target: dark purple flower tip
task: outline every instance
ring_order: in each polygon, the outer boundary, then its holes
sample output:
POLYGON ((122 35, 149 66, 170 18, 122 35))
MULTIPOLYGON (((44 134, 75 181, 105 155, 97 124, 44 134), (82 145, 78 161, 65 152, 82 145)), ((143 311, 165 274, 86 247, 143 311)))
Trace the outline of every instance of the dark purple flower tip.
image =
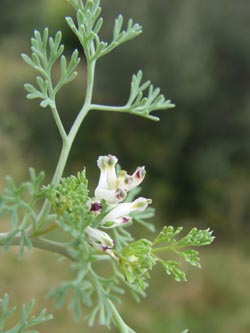
POLYGON ((103 251, 111 250, 114 244, 114 241, 112 246, 103 245, 102 248, 103 251))
POLYGON ((136 172, 135 175, 135 177, 138 179, 142 179, 140 178, 144 177, 145 173, 144 167, 139 167, 136 172))
POLYGON ((131 219, 127 217, 123 217, 122 220, 122 224, 128 223, 130 220, 131 219))
POLYGON ((97 212, 98 212, 103 208, 100 202, 95 202, 91 203, 90 211, 94 213, 97 212))

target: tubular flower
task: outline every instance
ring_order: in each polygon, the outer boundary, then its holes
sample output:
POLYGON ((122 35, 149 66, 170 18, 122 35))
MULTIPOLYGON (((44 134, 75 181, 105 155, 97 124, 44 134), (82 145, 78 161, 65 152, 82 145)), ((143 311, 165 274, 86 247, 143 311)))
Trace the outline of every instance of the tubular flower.
POLYGON ((102 227, 107 228, 111 228, 123 224, 130 222, 132 218, 130 214, 135 211, 144 211, 151 202, 152 202, 151 199, 148 199, 141 197, 132 202, 125 203, 121 203, 119 204, 108 213, 103 219, 101 223, 102 227))
POLYGON ((98 200, 104 200, 111 205, 115 205, 124 200, 127 196, 127 192, 131 190, 140 184, 143 180, 145 176, 146 172, 144 167, 139 167, 132 175, 128 175, 126 171, 120 171, 117 175, 116 169, 116 165, 118 161, 117 157, 110 155, 105 156, 100 156, 98 159, 97 164, 101 172, 98 185, 95 191, 95 198, 98 200))
POLYGON ((87 235, 89 243, 96 249, 99 250, 107 251, 114 247, 114 242, 112 238, 106 233, 97 229, 96 229, 89 226, 85 228, 85 231, 87 235))

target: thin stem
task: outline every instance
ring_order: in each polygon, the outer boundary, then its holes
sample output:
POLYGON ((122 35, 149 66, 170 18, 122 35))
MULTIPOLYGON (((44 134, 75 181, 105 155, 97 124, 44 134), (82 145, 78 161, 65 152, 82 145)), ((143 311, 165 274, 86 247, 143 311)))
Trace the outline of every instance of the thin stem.
POLYGON ((137 333, 129 327, 123 320, 118 311, 110 299, 109 301, 113 314, 113 319, 114 323, 118 329, 119 329, 120 333, 137 333))
POLYGON ((91 104, 91 109, 96 110, 108 111, 115 112, 126 112, 130 111, 130 108, 129 107, 125 105, 126 106, 113 106, 103 105, 95 104, 91 104))
POLYGON ((85 100, 84 104, 81 110, 75 120, 68 135, 68 139, 71 144, 72 144, 81 125, 88 112, 91 108, 91 102, 93 93, 94 81, 94 77, 96 61, 88 61, 87 67, 88 71, 87 76, 87 88, 85 100))
MULTIPOLYGON (((74 260, 74 259, 67 249, 67 248, 64 243, 56 243, 45 239, 39 238, 30 238, 32 245, 34 248, 38 248, 43 250, 55 253, 63 256, 72 260, 74 260)), ((15 246, 19 246, 22 238, 18 236, 14 238, 11 245, 15 246)))
MULTIPOLYGON (((53 177, 51 184, 56 185, 59 183, 63 173, 67 160, 69 154, 70 148, 67 142, 63 142, 63 144, 61 152, 57 165, 56 170, 53 177)), ((44 219, 48 214, 51 208, 51 203, 46 199, 40 212, 38 218, 38 223, 40 228, 48 221, 45 220, 44 222, 44 219), (39 220, 40 221, 42 222, 39 223, 39 220)))
POLYGON ((163 247, 155 248, 152 249, 152 252, 156 253, 157 252, 169 251, 168 250, 175 252, 176 253, 178 253, 177 250, 181 249, 187 246, 177 245, 176 243, 175 245, 171 245, 163 247))
POLYGON ((62 140, 62 142, 66 142, 67 138, 67 135, 61 120, 58 112, 56 106, 52 107, 51 106, 51 110, 56 124, 62 140))
POLYGON ((62 139, 63 142, 66 142, 67 138, 67 134, 66 133, 62 122, 57 109, 55 97, 56 97, 56 94, 54 90, 52 81, 51 76, 52 63, 49 67, 49 65, 47 60, 47 56, 45 51, 44 60, 44 66, 46 70, 47 76, 48 85, 48 89, 49 97, 51 101, 50 107, 56 124, 60 135, 62 139))
POLYGON ((135 115, 148 119, 155 121, 159 121, 159 118, 155 116, 152 116, 145 111, 145 108, 140 108, 134 109, 130 106, 126 105, 122 106, 112 106, 95 104, 91 104, 90 109, 93 110, 97 110, 115 112, 120 112, 127 113, 135 115))
POLYGON ((67 141, 63 143, 62 148, 60 155, 55 172, 51 183, 53 185, 58 185, 63 174, 66 164, 71 147, 71 145, 69 142, 69 140, 65 140, 67 141))
MULTIPOLYGON (((118 328, 120 333, 137 333, 133 330, 126 324, 116 308, 111 299, 108 299, 108 301, 112 311, 112 316, 113 322, 117 328, 118 328)), ((90 265, 89 270, 89 274, 92 281, 96 288, 97 294, 99 289, 99 292, 100 290, 102 294, 106 296, 107 293, 106 292, 99 280, 99 278, 98 276, 92 268, 90 265)), ((109 297, 108 294, 107 297, 109 297)))

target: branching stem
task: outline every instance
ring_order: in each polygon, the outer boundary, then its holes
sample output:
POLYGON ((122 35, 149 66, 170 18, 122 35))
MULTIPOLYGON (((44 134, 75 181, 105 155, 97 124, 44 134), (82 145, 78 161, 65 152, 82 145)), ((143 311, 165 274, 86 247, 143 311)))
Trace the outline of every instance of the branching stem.
MULTIPOLYGON (((62 128, 60 127, 64 125, 62 125, 56 115, 58 115, 57 112, 54 112, 54 116, 56 117, 57 121, 57 125, 60 129, 61 134, 63 143, 61 152, 54 175, 52 180, 51 185, 58 185, 60 181, 64 171, 69 155, 71 148, 80 127, 83 121, 91 108, 91 102, 93 93, 94 81, 94 77, 96 61, 88 61, 87 66, 87 85, 85 101, 68 134, 65 136, 62 128)), ((38 217, 38 221, 39 229, 46 223, 46 218, 51 208, 50 201, 46 200, 40 212, 38 217)))

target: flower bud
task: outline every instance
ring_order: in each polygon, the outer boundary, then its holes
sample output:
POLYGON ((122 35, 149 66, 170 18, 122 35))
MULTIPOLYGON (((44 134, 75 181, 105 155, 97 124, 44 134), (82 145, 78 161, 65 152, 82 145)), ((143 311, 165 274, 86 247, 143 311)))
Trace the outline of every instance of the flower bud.
POLYGON ((96 229, 89 226, 85 228, 85 231, 87 235, 89 243, 95 248, 98 250, 101 250, 106 251, 110 249, 114 246, 114 242, 112 238, 106 233, 97 229, 96 229))

